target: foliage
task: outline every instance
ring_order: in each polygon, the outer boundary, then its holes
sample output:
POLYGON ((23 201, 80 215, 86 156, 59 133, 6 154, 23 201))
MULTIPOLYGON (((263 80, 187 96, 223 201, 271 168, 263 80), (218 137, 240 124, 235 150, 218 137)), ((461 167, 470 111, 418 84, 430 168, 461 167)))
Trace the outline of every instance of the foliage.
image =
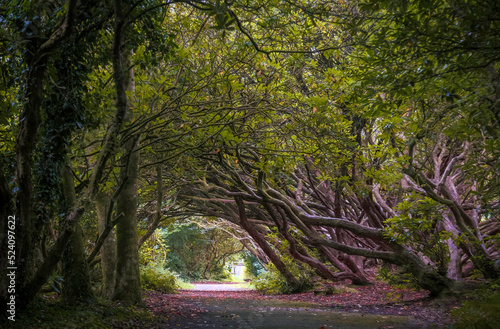
POLYGON ((312 284, 310 280, 313 275, 312 270, 307 265, 301 266, 296 263, 291 256, 284 255, 282 260, 291 272, 299 281, 299 287, 292 287, 285 279, 272 263, 268 264, 267 270, 259 274, 252 282, 256 290, 257 290, 264 294, 289 294, 304 291, 312 287, 312 284))
POLYGON ((146 240, 140 248, 139 253, 139 260, 140 264, 145 265, 164 263, 166 258, 166 256, 169 251, 162 242, 157 233, 154 233, 150 238, 146 240))
POLYGON ((291 293, 291 288, 286 281, 279 272, 275 268, 271 263, 268 267, 268 270, 262 273, 254 279, 252 281, 253 286, 254 284, 255 289, 265 294, 287 294, 291 293))
POLYGON ((184 281, 179 278, 178 279, 178 283, 179 289, 187 290, 194 289, 194 285, 188 282, 184 281))
MULTIPOLYGON (((498 102, 499 62, 498 58, 499 27, 493 18, 498 14, 498 7, 495 1, 427 1, 421 0, 385 2, 368 0, 360 2, 360 8, 370 15, 353 23, 354 38, 364 46, 356 47, 354 59, 361 65, 353 67, 352 95, 366 118, 376 118, 382 124, 380 137, 390 140, 401 149, 413 142, 424 143, 424 139, 441 133, 449 137, 448 148, 451 152, 459 141, 466 141, 477 150, 467 158, 461 169, 465 177, 472 178, 481 186, 481 197, 486 203, 498 197, 498 173, 499 165, 497 153, 499 149, 498 128, 500 124, 498 102)), ((432 143, 422 146, 429 151, 433 148, 432 143)))
POLYGON ((418 283, 414 275, 413 275, 408 271, 403 268, 400 268, 396 271, 391 271, 391 267, 385 264, 380 268, 378 269, 377 274, 377 278, 388 283, 390 285, 397 288, 402 289, 410 288, 415 289, 419 289, 418 283))
POLYGON ((447 251, 446 240, 450 236, 442 228, 442 214, 445 210, 443 205, 427 197, 421 197, 415 193, 413 193, 395 207, 398 211, 398 216, 385 220, 386 225, 385 229, 387 236, 392 240, 409 246, 414 250, 419 252, 430 258, 431 261, 435 263, 437 268, 445 272, 447 260, 447 251))
POLYGON ((258 260, 251 252, 247 251, 246 250, 243 254, 243 257, 245 268, 248 274, 252 277, 257 277, 257 276, 265 271, 264 267, 261 264, 258 260))
POLYGON ((59 275, 55 274, 50 277, 49 278, 47 283, 53 291, 54 291, 58 294, 60 294, 64 283, 64 278, 59 275))
POLYGON ((165 269, 158 266, 144 266, 140 268, 141 283, 141 287, 144 289, 153 290, 164 293, 176 293, 179 286, 177 279, 171 272, 165 269))
POLYGON ((195 223, 188 222, 186 223, 179 223, 164 230, 161 238, 164 245, 168 246, 169 250, 166 255, 165 267, 180 275, 181 278, 188 280, 212 280, 219 281, 229 278, 229 272, 227 266, 234 256, 241 251, 241 247, 239 243, 222 231, 216 228, 204 228, 200 227, 195 223))
MULTIPOLYGON (((239 226, 233 196, 242 194, 251 224, 261 233, 278 226, 291 233, 291 250, 285 241, 273 241, 293 275, 304 283, 311 272, 295 264, 289 255, 298 246, 296 256, 327 271, 334 263, 344 275, 356 273, 351 256, 384 257, 396 263, 402 261, 390 249, 410 251, 422 265, 429 258, 441 274, 445 272, 450 251, 444 242, 453 234, 457 251, 464 250, 486 278, 498 258, 498 199, 500 183, 499 128, 500 84, 498 6, 494 0, 411 1, 256 1, 251 7, 245 1, 141 1, 121 12, 120 7, 132 5, 127 1, 98 1, 72 2, 3 1, 0 11, 0 155, 0 165, 20 221, 16 234, 23 254, 17 258, 29 263, 19 277, 19 286, 28 284, 33 272, 45 268, 39 287, 50 275, 63 252, 51 247, 61 246, 68 211, 61 194, 61 168, 70 164, 74 177, 78 208, 90 219, 88 202, 98 190, 110 195, 109 220, 121 213, 113 209, 123 190, 121 170, 127 159, 121 146, 136 138, 140 144, 141 170, 134 193, 139 201, 139 229, 151 232, 157 224, 166 227, 159 236, 144 243, 140 262, 146 264, 161 251, 169 268, 187 279, 227 279, 227 265, 242 248, 225 226, 208 228, 174 219, 187 214, 197 216, 205 210, 239 226), (115 116, 120 70, 113 71, 112 60, 122 41, 130 57, 136 83, 126 96, 132 117, 115 116), (158 180, 151 168, 163 167, 166 188, 157 190, 158 180), (197 191, 179 191, 190 184, 196 185, 197 191), (443 215, 447 214, 449 227, 443 228, 443 215), (323 219, 326 225, 306 222, 323 219), (31 264, 31 254, 42 256, 31 264)), ((263 274, 251 256, 244 259, 263 291, 290 292, 275 268, 263 274)), ((94 241, 97 226, 85 221, 85 241, 94 241)), ((144 270, 156 281, 161 274, 144 270)))

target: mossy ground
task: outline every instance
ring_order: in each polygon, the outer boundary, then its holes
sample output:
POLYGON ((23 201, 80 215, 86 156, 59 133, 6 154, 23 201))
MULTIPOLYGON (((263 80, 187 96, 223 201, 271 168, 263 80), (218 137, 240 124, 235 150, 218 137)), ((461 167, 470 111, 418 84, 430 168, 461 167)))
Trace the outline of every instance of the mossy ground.
POLYGON ((461 307, 453 310, 452 314, 457 320, 456 324, 453 327, 453 329, 500 329, 500 322, 498 321, 500 313, 500 280, 497 281, 471 287, 466 285, 460 287, 454 293, 462 297, 463 302, 461 307))
POLYGON ((157 315, 153 315, 147 308, 139 307, 125 307, 99 299, 95 303, 88 305, 68 305, 59 300, 54 299, 48 294, 32 303, 29 308, 21 317, 17 317, 15 322, 7 320, 8 324, 0 323, 0 327, 17 328, 25 329, 29 328, 44 329, 65 328, 69 329, 76 328, 100 329, 109 328, 154 328, 161 327, 167 318, 157 315))

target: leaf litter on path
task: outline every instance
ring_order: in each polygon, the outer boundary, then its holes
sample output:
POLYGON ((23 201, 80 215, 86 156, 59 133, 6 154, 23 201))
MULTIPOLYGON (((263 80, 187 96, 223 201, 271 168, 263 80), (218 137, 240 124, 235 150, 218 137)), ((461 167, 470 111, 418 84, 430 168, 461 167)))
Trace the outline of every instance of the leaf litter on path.
POLYGON ((267 296, 255 291, 207 291, 181 290, 179 294, 171 295, 148 291, 145 297, 146 304, 154 314, 168 316, 168 327, 181 328, 268 328, 272 329, 311 328, 403 328, 431 328, 447 327, 452 321, 449 312, 451 308, 458 306, 459 301, 445 301, 439 304, 428 298, 428 292, 397 289, 380 283, 371 286, 355 287, 355 290, 344 293, 326 296, 315 294, 311 292, 291 295, 267 296))

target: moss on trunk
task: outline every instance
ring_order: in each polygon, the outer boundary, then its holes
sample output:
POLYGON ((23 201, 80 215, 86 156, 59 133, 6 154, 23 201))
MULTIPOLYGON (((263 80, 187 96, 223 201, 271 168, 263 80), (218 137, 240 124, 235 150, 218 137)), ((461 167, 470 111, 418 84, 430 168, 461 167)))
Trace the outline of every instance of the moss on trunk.
MULTIPOLYGON (((86 304, 94 302, 94 298, 90 282, 89 271, 86 260, 85 253, 85 249, 83 231, 79 224, 75 222, 74 231, 64 252, 62 261, 63 267, 63 275, 64 279, 62 297, 65 303, 76 304, 86 304)), ((63 170, 63 187, 65 200, 67 208, 70 209, 74 206, 76 199, 74 184, 71 168, 66 165, 63 170)))
MULTIPOLYGON (((103 287, 101 293, 101 297, 108 299, 112 298, 116 281, 116 275, 115 271, 116 263, 116 256, 117 252, 116 247, 116 243, 115 230, 113 229, 105 240, 100 250, 103 287)), ((99 235, 102 235, 106 227, 107 215, 108 211, 107 206, 109 206, 108 197, 103 193, 99 193, 96 198, 96 210, 97 214, 99 235)))
POLYGON ((131 140, 129 147, 128 165, 122 171, 122 178, 126 179, 123 188, 117 201, 117 212, 125 216, 116 226, 117 253, 116 270, 116 280, 113 299, 127 305, 133 305, 141 302, 138 242, 136 210, 137 212, 137 180, 139 168, 139 153, 136 149, 137 142, 131 140))

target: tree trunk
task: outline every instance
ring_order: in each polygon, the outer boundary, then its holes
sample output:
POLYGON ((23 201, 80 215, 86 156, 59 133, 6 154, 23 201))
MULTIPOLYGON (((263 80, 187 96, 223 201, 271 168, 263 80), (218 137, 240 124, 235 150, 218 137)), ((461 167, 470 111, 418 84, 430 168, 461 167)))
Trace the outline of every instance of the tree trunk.
POLYGON ((292 288, 292 291, 299 290, 301 285, 298 279, 296 279, 279 257, 270 246, 267 242, 264 237, 251 226, 246 216, 245 209, 243 201, 239 198, 235 197, 236 202, 238 206, 240 223, 242 228, 245 229, 248 233, 259 246, 267 256, 277 269, 283 276, 287 282, 292 288))
POLYGON ((95 302, 90 282, 89 271, 86 260, 83 236, 83 231, 78 222, 75 226, 74 231, 63 255, 62 264, 63 262, 63 275, 64 281, 63 286, 62 297, 65 303, 74 304, 87 304, 95 302))
MULTIPOLYGON (((115 272, 116 264, 116 257, 117 253, 115 233, 113 228, 106 238, 100 250, 103 286, 101 294, 102 298, 110 299, 112 298, 116 281, 116 276, 115 272)), ((111 220, 107 216, 108 211, 107 206, 109 206, 108 197, 103 193, 99 193, 96 197, 96 209, 98 221, 98 229, 100 237, 103 234, 108 220, 111 220)))
POLYGON ((137 181, 139 170, 139 159, 138 142, 131 139, 127 144, 128 156, 124 156, 125 162, 128 157, 128 165, 122 168, 121 179, 127 179, 117 201, 117 212, 125 216, 116 226, 117 247, 116 276, 116 280, 113 300, 118 300, 124 304, 131 305, 141 303, 140 286, 139 257, 138 248, 137 220, 136 216, 137 208, 137 181))
MULTIPOLYGON (((449 252, 450 259, 448 263, 447 276, 449 278, 457 281, 462 280, 462 270, 461 253, 459 248, 451 236, 447 241, 449 252)), ((448 214, 443 214, 444 224, 445 230, 454 236, 452 237, 458 237, 458 230, 454 226, 449 218, 448 214)))
MULTIPOLYGON (((20 310, 26 307, 39 290, 31 291, 29 289, 39 289, 44 282, 33 282, 38 278, 45 277, 45 273, 40 276, 47 265, 54 265, 51 260, 60 259, 62 252, 58 255, 49 255, 49 257, 56 256, 40 266, 41 271, 36 268, 35 260, 39 231, 35 230, 36 219, 34 212, 33 178, 32 171, 34 165, 33 156, 38 136, 38 130, 42 119, 40 113, 43 96, 43 86, 48 60, 52 53, 71 33, 75 20, 76 9, 78 4, 78 0, 68 0, 66 7, 67 8, 64 21, 43 43, 39 42, 37 27, 33 23, 23 24, 20 32, 27 46, 24 59, 27 64, 26 75, 26 81, 21 83, 25 89, 23 94, 25 98, 22 102, 24 105, 19 118, 19 129, 16 142, 16 178, 19 190, 17 214, 19 221, 17 229, 16 262, 18 270, 16 278, 16 286, 19 292, 17 302, 20 310)), ((69 217, 72 219, 81 217, 81 210, 72 213, 69 217)), ((67 242, 63 238, 54 250, 59 251, 58 247, 63 247, 67 242)))
POLYGON ((377 251, 365 249, 344 245, 335 241, 316 236, 308 236, 312 243, 318 246, 321 245, 328 246, 339 251, 352 255, 357 255, 370 258, 377 258, 396 265, 403 267, 405 271, 411 273, 417 280, 419 286, 424 289, 429 290, 432 296, 438 296, 444 291, 449 290, 453 285, 453 281, 449 279, 445 276, 438 273, 428 266, 414 253, 405 247, 393 242, 387 241, 387 243, 393 251, 377 251))
POLYGON ((413 167, 405 168, 404 173, 417 182, 430 198, 448 207, 455 220, 457 226, 465 238, 460 244, 465 253, 469 253, 474 266, 480 271, 485 278, 490 279, 496 279, 500 277, 500 271, 495 267, 494 262, 484 245, 484 241, 481 238, 477 223, 467 213, 464 209, 453 191, 456 189, 450 180, 447 180, 445 185, 437 186, 428 179, 422 173, 418 173, 413 167), (439 188, 440 195, 434 191, 434 187, 439 188))
POLYGON ((44 259, 44 261, 36 271, 36 272, 31 280, 23 286, 19 293, 19 301, 26 301, 26 303, 18 303, 20 312, 26 309, 29 304, 34 298, 40 289, 50 276, 57 264, 60 262, 65 249, 75 229, 75 225, 83 215, 86 208, 80 205, 76 205, 67 216, 64 220, 62 229, 61 229, 56 241, 49 251, 44 259))
POLYGON ((419 287, 430 291, 430 296, 436 297, 452 288, 454 281, 437 272, 429 266, 428 266, 413 252, 401 246, 393 245, 395 247, 396 259, 392 263, 403 267, 408 272, 412 274, 417 280, 419 287))
MULTIPOLYGON (((90 282, 89 271, 86 260, 85 253, 85 249, 83 237, 83 231, 78 222, 74 227, 74 231, 64 252, 62 261, 63 265, 63 275, 64 279, 62 297, 65 303, 76 304, 87 304, 94 302, 94 298, 90 282)), ((69 212, 76 202, 76 197, 71 169, 67 164, 63 169, 63 189, 66 206, 69 212)))
POLYGON ((140 237, 138 245, 140 249, 143 244, 155 231, 158 227, 160 223, 161 219, 161 214, 163 198, 163 174, 162 170, 163 164, 159 163, 156 168, 157 176, 157 194, 156 207, 155 212, 154 219, 150 225, 145 233, 140 237))
MULTIPOLYGON (((120 178, 124 185, 117 200, 117 213, 125 216, 116 226, 117 248, 116 277, 114 293, 112 299, 127 305, 132 305, 141 303, 137 223, 137 183, 139 172, 139 162, 138 137, 130 137, 123 147, 122 166, 120 173, 120 178)), ((127 99, 126 88, 133 89, 133 72, 128 72, 129 53, 123 50, 124 38, 126 23, 123 14, 123 4, 121 0, 115 0, 115 32, 113 48, 113 70, 117 99, 116 104, 118 111, 125 111, 125 122, 130 122, 132 118, 132 112, 127 99)))
POLYGON ((447 273, 447 277, 453 280, 460 281, 463 279, 462 275, 462 271, 461 254, 460 250, 451 237, 447 240, 447 244, 449 249, 449 253, 450 259, 448 263, 447 273))
POLYGON ((324 246, 319 246, 318 250, 323 257, 328 260, 331 264, 337 268, 342 271, 346 271, 350 270, 353 275, 350 279, 352 282, 352 284, 359 285, 370 285, 371 283, 366 277, 364 272, 362 271, 355 265, 350 257, 346 255, 341 255, 342 258, 337 259, 328 248, 324 246))
MULTIPOLYGON (((6 275, 10 272, 8 271, 10 257, 15 256, 15 254, 9 252, 9 235, 14 238, 17 232, 16 227, 17 222, 15 219, 13 205, 13 197, 10 191, 7 180, 4 174, 3 168, 0 168, 3 171, 0 171, 0 225, 0 250, 2 250, 2 254, 0 256, 0 301, 4 306, 9 302, 10 296, 9 290, 10 278, 6 275)), ((11 315, 5 312, 4 311, 0 318, 11 315)))
MULTIPOLYGON (((349 270, 338 273, 334 273, 326 266, 322 262, 315 258, 310 256, 304 248, 297 244, 295 239, 288 230, 288 225, 286 215, 282 209, 278 208, 277 211, 281 216, 281 220, 275 215, 272 216, 280 232, 289 243, 289 254, 293 257, 301 262, 308 264, 311 267, 322 277, 333 282, 346 279, 350 279, 354 282, 358 278, 349 270)), ((270 206, 266 207, 270 213, 273 211, 270 206)))
MULTIPOLYGON (((34 214, 33 201, 34 193, 32 169, 34 165, 33 158, 33 154, 37 140, 38 130, 41 121, 40 114, 40 110, 42 99, 43 84, 46 68, 46 64, 43 60, 38 66, 31 67, 30 76, 26 82, 26 94, 27 100, 19 119, 19 130, 17 138, 16 150, 17 170, 17 181, 19 190, 18 197, 18 201, 19 207, 17 208, 19 221, 16 229, 18 234, 16 238, 18 242, 16 246, 16 258, 18 271, 16 276, 17 282, 16 287, 22 287, 25 285, 33 278, 36 267, 35 261, 36 255, 36 245, 35 240, 36 233, 34 228, 36 218, 34 214)), ((29 302, 24 300, 16 301, 21 304, 29 302)), ((28 53, 35 51, 34 49, 28 49, 28 53)), ((28 62, 31 62, 32 58, 27 58, 28 62)))

